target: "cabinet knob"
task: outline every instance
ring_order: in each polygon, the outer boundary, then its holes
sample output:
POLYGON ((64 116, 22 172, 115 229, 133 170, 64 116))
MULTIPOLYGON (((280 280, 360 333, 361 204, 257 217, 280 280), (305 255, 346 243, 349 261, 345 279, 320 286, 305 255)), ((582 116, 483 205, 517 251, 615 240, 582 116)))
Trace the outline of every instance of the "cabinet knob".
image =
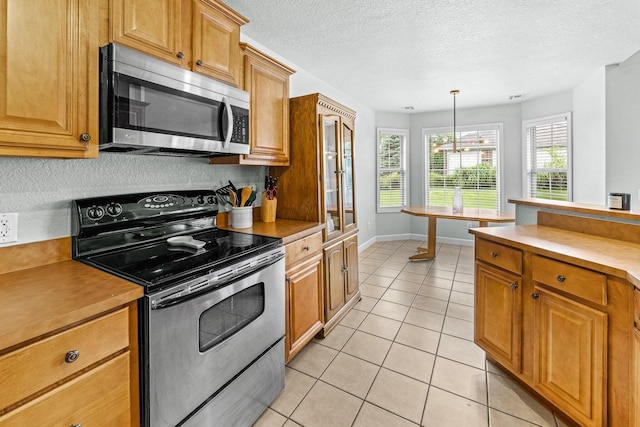
POLYGON ((537 293, 532 293, 531 296, 532 299, 537 300, 539 298, 539 294, 537 293))
POLYGON ((492 258, 496 258, 498 255, 499 254, 495 252, 491 252, 490 255, 492 258))
POLYGON ((566 279, 566 277, 562 275, 557 275, 557 277, 556 277, 559 283, 560 281, 561 283, 565 281, 566 279))
POLYGON ((292 281, 290 277, 287 277, 286 280, 287 283, 290 284, 291 284, 291 280, 292 281))
POLYGON ((196 65, 198 66, 202 66, 203 65, 203 61, 199 59, 196 61, 196 65))
POLYGON ((82 133, 80 136, 80 140, 83 142, 89 142, 91 139, 91 135, 87 133, 82 133))
POLYGON ((76 361, 79 357, 79 351, 77 350, 71 350, 73 351, 68 351, 65 356, 65 362, 68 363, 72 363, 76 361))
POLYGON ((517 290, 518 288, 518 284, 514 283, 512 283, 511 286, 512 290, 517 290))
POLYGON ((177 58, 182 59, 184 58, 184 53, 180 51, 176 54, 177 58))
POLYGON ((304 246, 304 248, 302 248, 306 251, 309 251, 310 249, 310 247, 308 246, 304 246))

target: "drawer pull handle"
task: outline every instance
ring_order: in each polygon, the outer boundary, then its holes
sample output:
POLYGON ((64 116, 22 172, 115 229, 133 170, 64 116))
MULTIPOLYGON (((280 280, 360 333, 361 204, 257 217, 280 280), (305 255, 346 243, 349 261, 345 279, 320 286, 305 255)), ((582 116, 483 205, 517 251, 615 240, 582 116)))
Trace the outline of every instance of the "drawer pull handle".
POLYGON ((73 424, 71 425, 69 426, 71 427, 82 427, 82 424, 73 424))
POLYGON ((309 251, 310 249, 310 247, 308 246, 304 246, 304 248, 302 248, 306 251, 309 251))
POLYGON ((499 254, 495 252, 491 252, 490 254, 492 258, 496 258, 498 255, 499 254))
POLYGON ((532 299, 537 300, 539 298, 539 294, 535 293, 532 293, 531 295, 532 299))
POLYGON ((557 280, 562 283, 563 282, 566 280, 566 277, 562 275, 557 275, 557 280))
POLYGON ((68 363, 72 363, 76 361, 79 357, 79 351, 77 350, 71 350, 73 351, 68 351, 65 356, 65 362, 68 363))
POLYGON ((512 290, 517 290, 518 288, 518 284, 514 283, 512 283, 511 286, 512 290))

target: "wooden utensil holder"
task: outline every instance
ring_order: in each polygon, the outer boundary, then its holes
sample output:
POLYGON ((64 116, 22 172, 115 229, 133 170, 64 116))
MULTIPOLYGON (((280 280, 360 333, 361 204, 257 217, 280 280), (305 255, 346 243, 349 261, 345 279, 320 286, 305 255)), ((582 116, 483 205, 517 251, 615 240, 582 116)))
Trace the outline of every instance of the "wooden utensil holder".
POLYGON ((277 199, 269 200, 266 196, 265 192, 263 192, 261 202, 261 218, 263 222, 274 222, 276 218, 277 203, 277 199))

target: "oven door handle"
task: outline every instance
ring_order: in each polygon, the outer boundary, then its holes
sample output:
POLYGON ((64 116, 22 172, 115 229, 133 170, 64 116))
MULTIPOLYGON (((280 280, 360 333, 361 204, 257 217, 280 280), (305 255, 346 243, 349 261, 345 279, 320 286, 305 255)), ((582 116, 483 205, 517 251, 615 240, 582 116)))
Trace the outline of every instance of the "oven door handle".
POLYGON ((201 286, 196 285, 189 288, 183 289, 172 294, 167 295, 157 300, 151 300, 151 310, 167 308, 205 293, 214 288, 218 288, 225 284, 235 280, 239 280, 248 275, 253 274, 265 268, 269 267, 285 257, 284 251, 270 255, 258 260, 256 264, 251 263, 228 272, 223 275, 219 276, 214 280, 210 280, 203 282, 201 286))

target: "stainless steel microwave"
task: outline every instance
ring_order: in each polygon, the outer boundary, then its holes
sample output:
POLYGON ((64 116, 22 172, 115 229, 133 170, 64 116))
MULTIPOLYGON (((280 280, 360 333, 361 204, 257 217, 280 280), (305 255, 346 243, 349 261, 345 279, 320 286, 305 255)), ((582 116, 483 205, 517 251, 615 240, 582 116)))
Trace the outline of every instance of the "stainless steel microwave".
POLYGON ((249 154, 249 96, 247 92, 117 44, 110 44, 100 48, 100 134, 99 149, 104 151, 175 156, 205 157, 235 154, 249 154))

